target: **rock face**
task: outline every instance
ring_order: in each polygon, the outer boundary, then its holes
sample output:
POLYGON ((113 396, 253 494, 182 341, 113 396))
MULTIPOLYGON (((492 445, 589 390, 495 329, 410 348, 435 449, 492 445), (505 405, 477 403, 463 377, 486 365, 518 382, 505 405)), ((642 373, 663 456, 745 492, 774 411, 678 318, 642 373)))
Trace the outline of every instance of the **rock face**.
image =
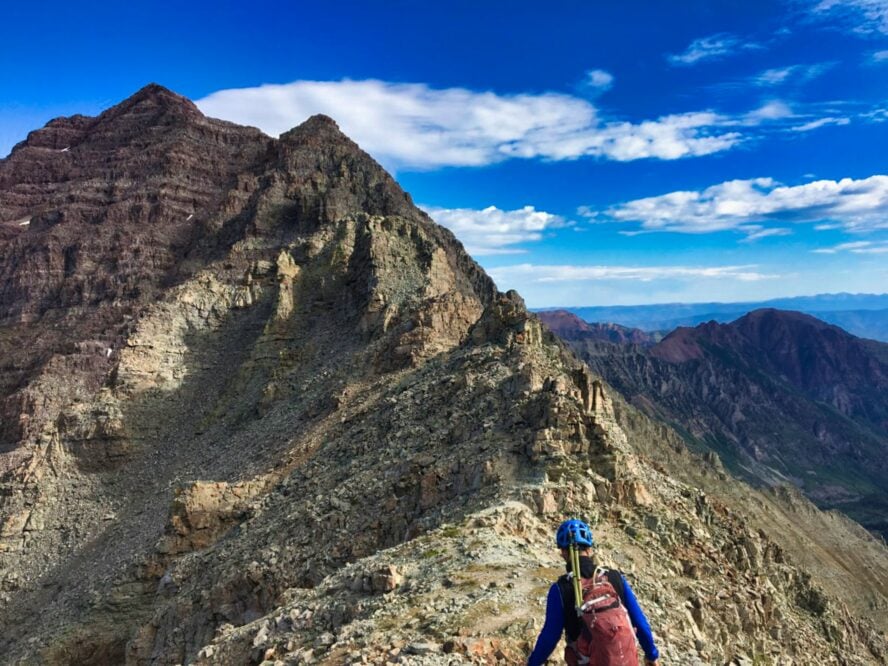
POLYGON ((780 377, 810 398, 830 405, 848 417, 861 420, 883 429, 888 423, 888 409, 884 397, 888 391, 888 365, 884 360, 888 351, 888 345, 859 339, 836 327, 801 313, 766 309, 754 311, 728 325, 704 324, 693 329, 681 328, 672 333, 651 351, 652 356, 674 363, 679 363, 702 357, 705 349, 719 348, 772 375, 780 377))
POLYGON ((547 584, 558 573, 550 536, 562 518, 580 513, 592 521, 605 558, 629 573, 668 657, 673 663, 806 663, 886 663, 884 620, 888 558, 885 546, 851 523, 826 516, 799 497, 760 494, 689 452, 675 433, 629 406, 542 327, 516 293, 501 294, 450 233, 433 223, 380 167, 324 117, 314 117, 278 139, 202 117, 191 103, 154 85, 96 118, 61 119, 34 133, 0 164, 2 405, 3 441, 0 457, 0 652, 10 664, 518 663, 539 627, 547 584), (822 552, 854 558, 851 574, 822 552))
POLYGON ((61 118, 34 132, 0 163, 0 220, 8 234, 0 248, 0 321, 3 325, 3 373, 0 382, 0 450, 10 450, 23 440, 32 440, 72 397, 91 394, 104 380, 140 306, 155 301, 166 288, 186 278, 195 267, 234 241, 225 234, 226 221, 230 227, 242 195, 238 184, 264 159, 272 144, 260 132, 205 118, 191 102, 154 84, 96 118, 61 118), (63 375, 71 379, 59 386, 28 390, 43 367, 46 376, 63 375))
POLYGON ((729 324, 706 323, 694 328, 679 328, 652 348, 604 346, 581 336, 564 337, 585 360, 641 408, 682 428, 698 446, 713 449, 734 472, 766 484, 793 482, 822 507, 841 509, 874 531, 887 535, 888 483, 888 362, 888 345, 860 339, 807 315, 770 309, 755 311, 729 324))

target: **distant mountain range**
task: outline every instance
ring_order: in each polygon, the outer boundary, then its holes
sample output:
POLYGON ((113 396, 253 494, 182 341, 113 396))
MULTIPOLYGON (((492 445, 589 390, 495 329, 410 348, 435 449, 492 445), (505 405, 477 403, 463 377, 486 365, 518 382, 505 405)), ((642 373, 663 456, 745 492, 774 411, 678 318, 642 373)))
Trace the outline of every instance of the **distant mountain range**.
POLYGON ((603 325, 591 325, 564 311, 539 313, 541 318, 590 366, 642 410, 669 423, 701 450, 714 450, 732 471, 756 482, 769 484, 792 481, 822 508, 840 508, 868 528, 888 536, 888 344, 858 338, 837 327, 801 313, 764 309, 754 311, 729 324, 711 322, 692 328, 680 327, 655 344, 644 332, 621 327, 618 340, 603 325))
POLYGON ((756 309, 770 308, 803 312, 840 327, 859 337, 888 342, 888 294, 858 294, 838 293, 741 303, 674 303, 632 306, 613 306, 548 308, 541 311, 567 310, 587 322, 612 323, 643 330, 668 332, 680 326, 692 326, 709 321, 725 323, 735 320, 756 309))

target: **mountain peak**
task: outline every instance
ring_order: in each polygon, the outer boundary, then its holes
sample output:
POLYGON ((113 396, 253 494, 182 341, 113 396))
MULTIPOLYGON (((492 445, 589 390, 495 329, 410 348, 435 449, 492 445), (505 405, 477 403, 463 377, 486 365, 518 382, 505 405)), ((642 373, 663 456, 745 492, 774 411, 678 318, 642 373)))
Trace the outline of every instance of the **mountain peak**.
POLYGON ((566 340, 577 340, 600 341, 617 344, 629 344, 652 345, 658 341, 659 336, 641 330, 612 323, 589 323, 568 310, 553 310, 536 313, 542 322, 560 337, 566 340))
POLYGON ((281 142, 289 144, 299 144, 308 140, 313 142, 317 141, 330 142, 328 141, 354 143, 342 131, 336 121, 324 114, 315 114, 280 136, 281 142))
POLYGON ((301 124, 300 126, 312 127, 316 129, 325 128, 325 127, 339 131, 340 129, 338 125, 334 119, 324 114, 314 114, 301 124))
POLYGON ((140 99, 149 99, 147 98, 159 99, 163 98, 168 99, 173 99, 190 101, 167 88, 157 83, 151 82, 144 86, 128 98, 129 100, 140 99))
POLYGON ((779 348, 779 341, 785 341, 784 350, 794 349, 802 339, 816 345, 827 344, 819 338, 830 331, 833 338, 851 340, 855 337, 841 329, 802 312, 781 310, 773 308, 759 308, 729 323, 720 323, 714 320, 702 323, 694 327, 678 327, 651 351, 653 355, 669 362, 679 363, 694 359, 703 359, 706 355, 704 348, 714 346, 739 352, 752 348, 770 353, 779 348))
POLYGON ((765 324, 766 325, 789 325, 810 327, 817 329, 833 328, 847 335, 847 332, 815 317, 799 311, 783 310, 772 308, 760 308, 750 312, 730 324, 736 328, 743 328, 744 326, 765 324))
POLYGON ((24 148, 63 150, 79 144, 87 135, 98 127, 128 126, 134 135, 142 135, 149 127, 177 125, 183 122, 199 122, 206 118, 195 104, 188 99, 156 83, 150 83, 126 99, 95 117, 78 114, 68 117, 53 118, 42 128, 30 132, 26 140, 14 146, 11 155, 24 148), (170 118, 177 119, 170 123, 170 118))
POLYGON ((156 83, 149 83, 129 97, 100 115, 99 119, 119 117, 125 115, 139 115, 143 113, 160 111, 165 112, 171 112, 177 115, 195 117, 203 117, 202 113, 192 101, 156 83))
POLYGON ((588 323, 573 313, 567 310, 560 309, 540 312, 536 313, 544 323, 554 332, 560 335, 565 332, 586 332, 592 330, 588 323))

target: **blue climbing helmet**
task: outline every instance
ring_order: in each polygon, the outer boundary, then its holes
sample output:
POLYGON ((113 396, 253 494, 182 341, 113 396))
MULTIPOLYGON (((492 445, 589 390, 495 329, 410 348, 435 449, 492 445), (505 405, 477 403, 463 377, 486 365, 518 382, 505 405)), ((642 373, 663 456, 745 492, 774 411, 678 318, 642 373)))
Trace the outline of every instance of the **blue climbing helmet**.
POLYGON ((591 530, 587 524, 581 520, 577 519, 570 519, 563 522, 559 527, 556 534, 556 543, 558 547, 563 549, 567 548, 573 543, 582 547, 592 547, 594 543, 591 530))

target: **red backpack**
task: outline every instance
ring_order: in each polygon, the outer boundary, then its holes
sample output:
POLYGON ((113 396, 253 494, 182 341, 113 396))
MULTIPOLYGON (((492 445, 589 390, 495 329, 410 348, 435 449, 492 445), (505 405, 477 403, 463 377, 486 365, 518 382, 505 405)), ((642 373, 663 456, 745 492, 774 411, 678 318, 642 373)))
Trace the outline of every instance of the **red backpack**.
POLYGON ((565 660, 569 666, 639 666, 636 645, 636 638, 627 610, 623 605, 615 588, 608 579, 608 571, 600 567, 595 570, 592 578, 581 578, 583 604, 580 616, 580 634, 576 641, 569 643, 565 650, 565 660))

